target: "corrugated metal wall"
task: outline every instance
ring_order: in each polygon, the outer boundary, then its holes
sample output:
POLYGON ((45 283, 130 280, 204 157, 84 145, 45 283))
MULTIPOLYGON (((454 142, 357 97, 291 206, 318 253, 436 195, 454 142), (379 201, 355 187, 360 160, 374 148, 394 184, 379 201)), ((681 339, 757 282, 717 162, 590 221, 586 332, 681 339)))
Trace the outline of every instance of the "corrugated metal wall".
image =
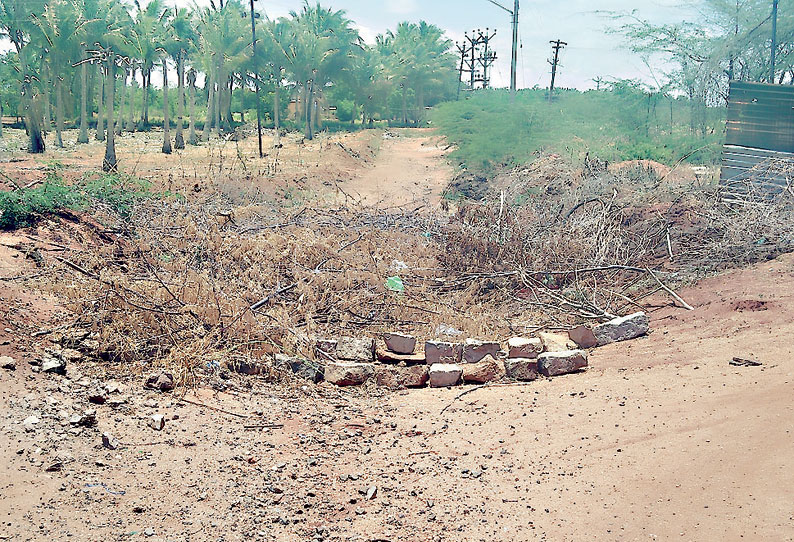
POLYGON ((749 180, 752 185, 772 194, 779 193, 792 183, 786 171, 790 167, 794 171, 794 86, 771 85, 751 83, 732 82, 730 86, 726 144, 724 149, 721 182, 735 192, 746 192, 749 180))

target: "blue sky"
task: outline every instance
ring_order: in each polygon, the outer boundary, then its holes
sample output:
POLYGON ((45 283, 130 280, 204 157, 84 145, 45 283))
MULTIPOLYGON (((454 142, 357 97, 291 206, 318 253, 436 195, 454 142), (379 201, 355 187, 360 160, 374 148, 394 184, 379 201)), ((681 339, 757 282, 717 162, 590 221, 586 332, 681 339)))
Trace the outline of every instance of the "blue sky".
MULTIPOLYGON (((593 77, 638 78, 652 82, 655 75, 661 79, 664 66, 647 67, 640 58, 622 49, 619 36, 604 34, 604 27, 611 22, 604 12, 628 12, 635 10, 638 16, 660 22, 675 22, 696 17, 695 0, 522 0, 520 21, 522 46, 519 56, 518 83, 520 87, 547 86, 549 77, 550 40, 559 38, 569 43, 562 56, 563 64, 559 74, 559 85, 581 88, 593 87, 593 77)), ((462 39, 464 31, 488 27, 497 29, 496 48, 500 57, 493 75, 495 87, 509 84, 511 39, 510 28, 510 15, 485 0, 322 0, 322 5, 347 11, 349 17, 356 22, 363 37, 371 42, 376 35, 404 20, 414 21, 425 20, 444 29, 450 38, 456 41, 462 39)), ((271 17, 287 15, 290 10, 299 10, 303 0, 257 0, 257 6, 271 17)), ((501 0, 511 8, 514 0, 501 0)), ((188 4, 193 0, 176 0, 188 4)))

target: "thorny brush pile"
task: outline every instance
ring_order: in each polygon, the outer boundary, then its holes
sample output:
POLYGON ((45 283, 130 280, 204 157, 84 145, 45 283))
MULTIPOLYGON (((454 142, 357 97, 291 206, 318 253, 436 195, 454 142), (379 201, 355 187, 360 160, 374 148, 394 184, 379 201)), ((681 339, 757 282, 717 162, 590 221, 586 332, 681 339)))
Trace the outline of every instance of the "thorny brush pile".
MULTIPOLYGON (((656 292, 675 297, 672 286, 702 274, 769 258, 794 248, 794 198, 789 191, 772 200, 725 205, 716 187, 673 186, 651 174, 575 173, 549 158, 516 175, 509 187, 478 202, 462 203, 455 214, 387 214, 348 208, 304 208, 288 213, 257 202, 231 208, 221 195, 200 201, 150 199, 140 202, 124 220, 105 206, 95 209, 96 225, 81 249, 44 263, 46 271, 28 284, 55 293, 75 315, 71 326, 91 330, 98 344, 95 354, 125 371, 146 370, 155 365, 169 368, 183 383, 191 384, 213 365, 267 359, 280 352, 311 357, 315 338, 403 331, 434 339, 440 325, 455 327, 470 337, 502 337, 596 321, 638 310, 656 292), (386 286, 388 276, 400 276, 405 291, 392 291, 386 286)), ((271 379, 285 375, 272 365, 271 379)))

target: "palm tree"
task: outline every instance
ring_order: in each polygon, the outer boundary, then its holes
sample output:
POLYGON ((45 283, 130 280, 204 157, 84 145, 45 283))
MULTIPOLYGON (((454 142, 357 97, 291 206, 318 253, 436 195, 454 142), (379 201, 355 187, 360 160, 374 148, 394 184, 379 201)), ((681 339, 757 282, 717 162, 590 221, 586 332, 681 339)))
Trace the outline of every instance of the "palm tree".
POLYGON ((175 40, 175 44, 176 54, 174 59, 177 65, 178 89, 177 116, 177 125, 174 145, 176 149, 184 149, 185 145, 183 133, 183 124, 185 93, 184 91, 185 75, 185 63, 187 54, 192 48, 197 36, 193 30, 191 13, 186 9, 179 9, 175 13, 170 23, 173 36, 175 40))
POLYGON ((322 7, 319 2, 313 6, 306 0, 303 9, 300 13, 292 12, 290 21, 292 32, 290 47, 286 55, 290 70, 296 79, 302 83, 304 90, 305 136, 309 140, 313 139, 316 103, 316 93, 321 90, 329 83, 343 74, 351 63, 354 47, 360 50, 362 41, 351 20, 347 18, 344 11, 334 11, 322 7))
POLYGON ((40 17, 34 14, 33 18, 39 35, 34 37, 41 39, 45 46, 46 53, 51 67, 49 73, 53 77, 56 103, 56 145, 63 149, 64 113, 64 81, 68 74, 67 69, 75 61, 80 42, 79 37, 85 24, 78 6, 73 2, 65 0, 51 0, 40 17))
POLYGON ((140 125, 143 127, 149 125, 149 98, 151 86, 152 72, 162 53, 158 48, 158 41, 164 27, 164 19, 169 11, 164 6, 162 0, 150 0, 146 7, 142 8, 138 0, 134 0, 137 10, 133 28, 133 41, 135 52, 134 56, 140 64, 143 82, 143 89, 140 125))
POLYGON ((17 54, 20 70, 20 83, 23 102, 25 124, 29 138, 28 153, 43 153, 45 149, 45 144, 42 133, 40 100, 34 84, 36 77, 33 67, 35 56, 30 47, 30 39, 33 28, 33 17, 44 12, 45 0, 0 0, 0 38, 6 38, 10 40, 17 54))

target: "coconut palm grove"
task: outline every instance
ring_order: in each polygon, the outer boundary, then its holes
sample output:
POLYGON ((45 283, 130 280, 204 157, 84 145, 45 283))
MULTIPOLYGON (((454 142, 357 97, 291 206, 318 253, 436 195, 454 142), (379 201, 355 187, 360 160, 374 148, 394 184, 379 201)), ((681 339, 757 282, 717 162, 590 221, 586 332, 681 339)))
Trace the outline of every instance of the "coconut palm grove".
POLYGON ((418 122, 425 108, 451 96, 456 87, 456 60, 442 30, 428 23, 402 23, 370 45, 364 43, 353 22, 341 11, 306 1, 301 10, 275 20, 241 0, 211 0, 208 7, 176 8, 161 0, 129 3, 112 0, 0 0, 0 37, 10 41, 12 48, 0 57, 0 113, 17 118, 29 134, 29 153, 42 153, 45 149, 44 132, 55 131, 55 144, 63 147, 66 127, 79 127, 78 143, 87 143, 91 137, 106 142, 105 171, 116 170, 115 139, 124 133, 163 126, 163 154, 208 139, 214 134, 227 133, 246 121, 246 112, 258 110, 264 126, 278 130, 283 127, 303 130, 307 139, 327 123, 368 124, 385 119, 402 126, 418 122), (168 91, 175 73, 177 90, 168 91))

